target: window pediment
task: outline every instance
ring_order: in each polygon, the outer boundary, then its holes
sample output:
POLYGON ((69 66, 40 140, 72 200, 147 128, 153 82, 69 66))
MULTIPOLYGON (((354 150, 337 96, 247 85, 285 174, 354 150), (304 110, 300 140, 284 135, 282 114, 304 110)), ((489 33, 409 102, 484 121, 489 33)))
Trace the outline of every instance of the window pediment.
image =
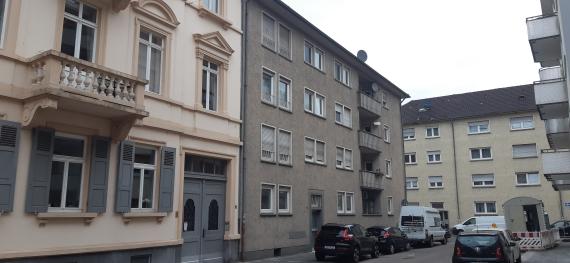
POLYGON ((172 9, 165 2, 161 0, 140 0, 136 1, 132 1, 131 5, 135 12, 137 12, 162 23, 172 28, 177 27, 180 23, 172 9))
POLYGON ((228 43, 220 33, 220 32, 216 31, 211 33, 205 34, 194 34, 193 37, 197 44, 200 49, 206 47, 210 49, 219 53, 225 57, 229 57, 234 51, 228 43))

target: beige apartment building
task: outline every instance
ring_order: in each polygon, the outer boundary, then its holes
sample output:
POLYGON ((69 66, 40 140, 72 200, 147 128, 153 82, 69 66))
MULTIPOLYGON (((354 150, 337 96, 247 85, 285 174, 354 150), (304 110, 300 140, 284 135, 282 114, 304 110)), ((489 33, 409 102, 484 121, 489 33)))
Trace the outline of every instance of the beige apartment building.
POLYGON ((449 226, 460 223, 474 215, 503 215, 502 204, 513 197, 528 196, 542 200, 545 210, 553 221, 570 214, 567 208, 562 207, 560 194, 554 190, 551 184, 544 179, 541 161, 541 150, 549 148, 544 125, 536 108, 532 84, 411 101, 402 107, 405 152, 407 201, 411 204, 433 207, 438 209, 449 226))
POLYGON ((189 1, 170 0, 0 0, 0 261, 19 262, 200 262, 220 262, 235 258, 240 236, 238 230, 238 183, 240 140, 241 5, 240 1, 218 0, 189 1))

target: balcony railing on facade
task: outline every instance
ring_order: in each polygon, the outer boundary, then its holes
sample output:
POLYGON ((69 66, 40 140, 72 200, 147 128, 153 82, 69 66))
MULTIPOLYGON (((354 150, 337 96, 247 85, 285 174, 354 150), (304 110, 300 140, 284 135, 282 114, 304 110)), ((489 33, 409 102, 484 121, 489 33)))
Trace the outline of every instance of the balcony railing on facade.
POLYGON ((378 136, 365 131, 360 130, 362 131, 359 131, 359 144, 360 148, 363 153, 381 153, 382 138, 378 136))
POLYGON ((542 150, 542 159, 543 169, 544 175, 549 182, 550 180, 555 190, 570 190, 570 150, 566 149, 562 150, 542 150))
POLYGON ((570 149, 570 127, 569 118, 565 118, 563 119, 549 119, 545 121, 545 125, 547 138, 551 149, 570 149))
POLYGON ((381 172, 365 171, 360 171, 360 182, 361 188, 367 189, 378 190, 383 190, 384 188, 384 182, 383 184, 384 177, 382 173, 381 172))
POLYGON ((543 67, 558 65, 561 57, 560 28, 557 14, 550 14, 548 15, 543 15, 527 18, 526 22, 527 24, 528 38, 535 62, 540 62, 543 67))
POLYGON ((381 116, 382 104, 382 103, 378 101, 364 92, 360 91, 359 92, 359 108, 365 111, 367 114, 377 118, 381 116))
POLYGON ((562 78, 557 79, 543 80, 534 83, 535 101, 541 117, 543 120, 552 119, 560 119, 569 117, 568 98, 568 94, 566 86, 566 80, 562 78))

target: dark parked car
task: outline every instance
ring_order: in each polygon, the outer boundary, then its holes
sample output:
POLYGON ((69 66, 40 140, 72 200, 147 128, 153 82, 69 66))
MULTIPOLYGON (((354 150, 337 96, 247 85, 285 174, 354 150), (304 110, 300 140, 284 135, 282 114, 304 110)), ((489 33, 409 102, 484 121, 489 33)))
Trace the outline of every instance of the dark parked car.
POLYGON ((458 236, 455 243, 452 260, 453 263, 474 262, 498 262, 513 263, 519 261, 520 258, 515 261, 512 249, 518 245, 514 242, 509 242, 501 231, 495 231, 493 232, 473 233, 465 234, 463 233, 458 236))
POLYGON ((314 248, 317 261, 323 261, 326 256, 347 257, 352 262, 358 262, 362 256, 368 254, 375 258, 380 255, 380 250, 378 240, 376 237, 368 235, 363 227, 357 224, 333 224, 329 223, 322 226, 315 240, 314 248))
POLYGON ((568 220, 559 220, 551 224, 551 228, 558 228, 560 236, 563 239, 570 239, 570 221, 568 220))
POLYGON ((402 251, 411 249, 411 245, 405 233, 402 232, 399 228, 395 227, 374 226, 367 229, 369 235, 377 237, 380 245, 380 248, 384 254, 392 254, 398 251, 402 251))

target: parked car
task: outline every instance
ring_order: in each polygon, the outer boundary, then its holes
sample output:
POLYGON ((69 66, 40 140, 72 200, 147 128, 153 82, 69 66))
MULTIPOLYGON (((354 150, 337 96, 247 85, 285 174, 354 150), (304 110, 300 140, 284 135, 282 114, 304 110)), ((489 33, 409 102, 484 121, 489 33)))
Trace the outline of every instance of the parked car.
POLYGON ((423 244, 430 247, 434 245, 434 241, 444 244, 448 243, 445 234, 445 230, 442 226, 441 218, 438 210, 430 207, 412 206, 402 206, 400 214, 400 220, 399 227, 407 236, 412 245, 423 244))
POLYGON ((397 251, 406 251, 411 249, 411 245, 408 239, 406 234, 402 232, 398 227, 373 226, 368 228, 367 231, 369 235, 377 237, 379 242, 382 253, 387 254, 393 254, 397 251))
POLYGON ((347 257, 352 262, 358 262, 362 256, 368 254, 375 258, 380 256, 380 249, 377 237, 369 235, 361 225, 355 224, 334 224, 330 223, 322 226, 316 237, 314 245, 315 255, 317 261, 323 261, 326 256, 347 257))
POLYGON ((466 220, 462 223, 455 225, 452 229, 452 233, 456 235, 462 232, 472 232, 476 230, 485 229, 506 229, 506 225, 504 216, 474 216, 466 220))
POLYGON ((560 234, 560 238, 565 239, 569 239, 570 237, 570 221, 568 220, 560 219, 562 220, 559 220, 550 225, 551 228, 558 228, 559 234, 560 234))
POLYGON ((516 263, 521 262, 520 249, 517 242, 507 237, 506 232, 502 230, 484 230, 472 233, 460 233, 457 238, 455 243, 452 260, 453 263, 474 262, 495 262, 516 263))

